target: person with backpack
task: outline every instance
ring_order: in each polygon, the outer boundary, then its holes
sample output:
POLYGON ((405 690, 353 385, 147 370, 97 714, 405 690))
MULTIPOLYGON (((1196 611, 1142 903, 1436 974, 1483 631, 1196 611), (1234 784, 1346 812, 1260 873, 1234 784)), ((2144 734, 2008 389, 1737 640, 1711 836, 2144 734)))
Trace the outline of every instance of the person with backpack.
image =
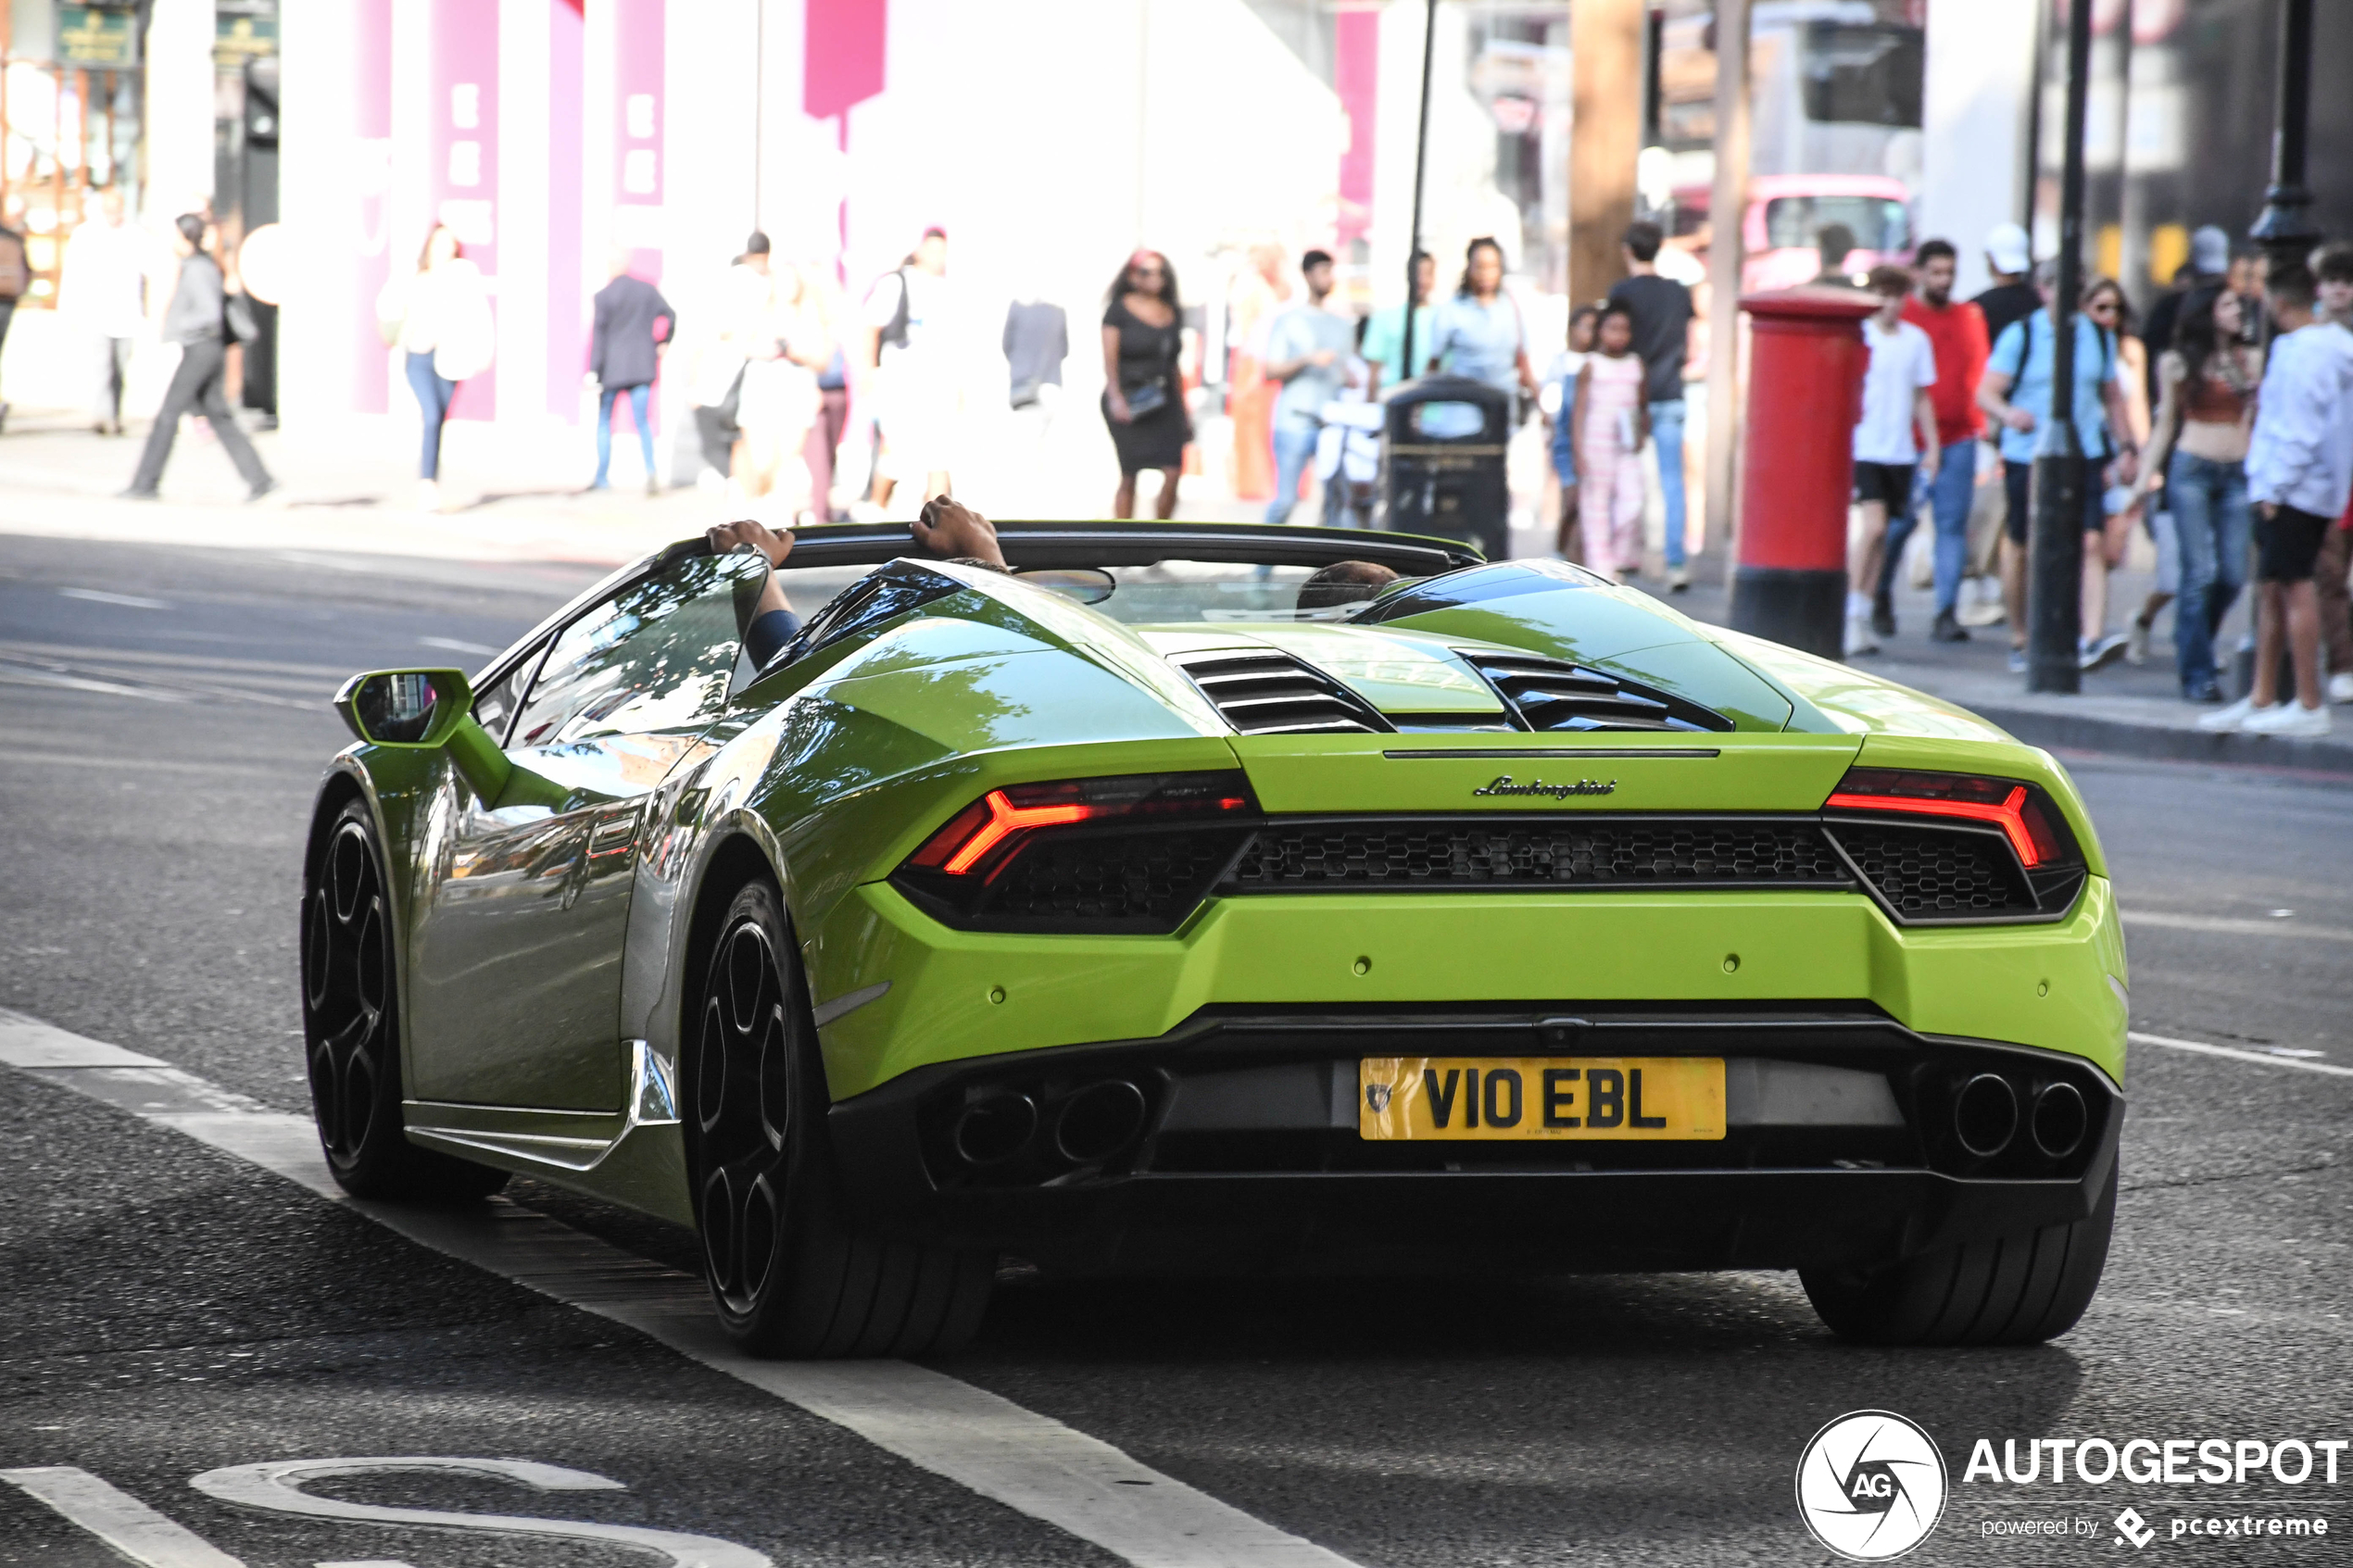
POLYGON ((960 398, 950 369, 952 350, 945 230, 928 227, 904 264, 881 277, 866 297, 865 391, 881 434, 873 490, 875 505, 887 508, 898 481, 920 479, 925 500, 947 493, 950 485, 950 457, 960 398))
MULTIPOLYGON (((2045 307, 2005 326, 1994 344, 1977 394, 1979 406, 1998 431, 2008 506, 2002 578, 2012 642, 2009 668, 2016 674, 2027 671, 2026 566, 2033 459, 2042 441, 2042 423, 2051 416, 2057 333, 2053 322, 2057 261, 2050 257, 2036 266, 2034 278, 2045 307)), ((2078 439, 2088 466, 2082 487, 2085 571, 2105 559, 2106 491, 2109 483, 2131 484, 2137 470, 2138 448, 2131 437, 2123 379, 2127 371, 2113 335, 2079 312, 2070 314, 2075 339, 2071 403, 2078 439)), ((2078 651, 2084 670, 2097 669, 2124 653, 2126 638, 2087 636, 2078 651)))
MULTIPOLYGON (((24 238, 21 229, 21 203, 12 199, 6 209, 0 209, 0 348, 4 345, 18 300, 30 291, 31 274, 24 238)), ((0 429, 4 429, 9 405, 0 398, 0 429)))
POLYGON ((201 410, 248 487, 250 500, 258 500, 278 487, 234 419, 225 394, 226 341, 233 334, 242 342, 249 336, 227 291, 221 266, 206 247, 208 222, 200 214, 188 213, 175 219, 175 249, 182 259, 175 285, 162 322, 162 341, 181 345, 182 357, 149 433, 136 470, 123 498, 154 500, 183 414, 201 410))

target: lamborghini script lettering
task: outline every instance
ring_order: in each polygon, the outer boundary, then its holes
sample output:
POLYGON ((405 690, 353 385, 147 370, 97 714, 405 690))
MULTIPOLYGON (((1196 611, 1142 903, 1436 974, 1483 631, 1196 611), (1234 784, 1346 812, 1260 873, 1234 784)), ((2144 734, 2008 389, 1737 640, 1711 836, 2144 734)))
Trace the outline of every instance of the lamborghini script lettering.
POLYGON ((1549 784, 1540 778, 1524 784, 1515 783, 1511 775, 1502 775, 1487 785, 1477 788, 1471 792, 1474 797, 1507 797, 1540 796, 1557 799, 1585 796, 1605 796, 1613 794, 1618 781, 1614 779, 1605 783, 1590 778, 1581 779, 1574 784, 1549 784))

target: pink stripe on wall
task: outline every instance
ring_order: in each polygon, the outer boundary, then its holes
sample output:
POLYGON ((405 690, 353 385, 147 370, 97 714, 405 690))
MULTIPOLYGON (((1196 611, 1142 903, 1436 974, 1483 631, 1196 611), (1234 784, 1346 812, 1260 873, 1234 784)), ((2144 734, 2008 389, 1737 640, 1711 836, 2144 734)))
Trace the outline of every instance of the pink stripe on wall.
POLYGON ((570 423, 579 419, 581 379, 587 366, 587 340, 580 255, 582 242, 585 120, 584 27, 582 7, 569 0, 555 0, 551 6, 551 48, 549 91, 548 244, 549 275, 546 282, 547 341, 547 411, 570 423))
POLYGON ((346 407, 361 413, 384 413, 388 406, 387 358, 375 320, 375 304, 389 279, 392 253, 399 248, 398 237, 390 233, 392 151, 391 98, 392 0, 352 0, 351 138, 360 164, 353 186, 351 281, 351 358, 346 407))
MULTIPOLYGON (((631 273, 657 284, 662 274, 662 209, 666 182, 666 148, 663 141, 666 0, 614 0, 613 139, 615 164, 612 173, 614 243, 629 250, 631 273)), ((632 427, 625 399, 615 407, 615 432, 632 427)))
MULTIPOLYGON (((432 215, 457 232, 466 256, 490 279, 498 276, 497 243, 498 6, 484 0, 432 0, 427 150, 427 186, 432 215)), ((496 367, 461 383, 451 408, 451 418, 488 420, 496 412, 496 367)))
POLYGON ((1335 17, 1335 90, 1350 126, 1350 141, 1340 166, 1337 236, 1343 243, 1361 237, 1370 226, 1373 202, 1376 110, 1378 102, 1378 13, 1371 10, 1343 10, 1335 17))

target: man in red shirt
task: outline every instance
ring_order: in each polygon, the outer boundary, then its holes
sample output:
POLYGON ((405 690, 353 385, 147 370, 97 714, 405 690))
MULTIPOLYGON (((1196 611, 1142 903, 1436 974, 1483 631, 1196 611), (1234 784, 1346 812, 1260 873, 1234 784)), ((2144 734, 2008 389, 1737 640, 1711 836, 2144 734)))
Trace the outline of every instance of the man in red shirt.
MULTIPOLYGON (((1928 487, 1933 520, 1935 613, 1931 640, 1948 643, 1968 641, 1968 632, 1957 623, 1956 607, 1967 553, 1967 531, 1974 487, 1980 414, 1976 406, 1977 392, 1990 352, 1985 320, 1976 304, 1952 299, 1957 266, 1956 247, 1942 239, 1930 239, 1916 251, 1917 295, 1905 303, 1901 319, 1919 326, 1931 341, 1937 380, 1929 390, 1943 457, 1928 487)), ((1882 636, 1894 633, 1891 589, 1903 549, 1917 519, 1907 508, 1901 517, 1890 519, 1884 560, 1872 609, 1875 628, 1882 636)))

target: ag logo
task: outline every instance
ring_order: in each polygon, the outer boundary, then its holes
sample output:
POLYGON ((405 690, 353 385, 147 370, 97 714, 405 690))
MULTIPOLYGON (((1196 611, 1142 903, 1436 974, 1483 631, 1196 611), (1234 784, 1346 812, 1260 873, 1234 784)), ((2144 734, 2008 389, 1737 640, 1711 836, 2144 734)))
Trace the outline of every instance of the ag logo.
POLYGON ((1863 1411, 1842 1416, 1820 1429, 1806 1446, 1796 1473, 1796 1495, 1801 1518, 1816 1538, 1833 1552, 1856 1562, 1882 1562, 1905 1555, 1932 1532, 1946 1503, 1948 1480, 1943 1456, 1926 1432, 1907 1419, 1889 1411, 1863 1411))

